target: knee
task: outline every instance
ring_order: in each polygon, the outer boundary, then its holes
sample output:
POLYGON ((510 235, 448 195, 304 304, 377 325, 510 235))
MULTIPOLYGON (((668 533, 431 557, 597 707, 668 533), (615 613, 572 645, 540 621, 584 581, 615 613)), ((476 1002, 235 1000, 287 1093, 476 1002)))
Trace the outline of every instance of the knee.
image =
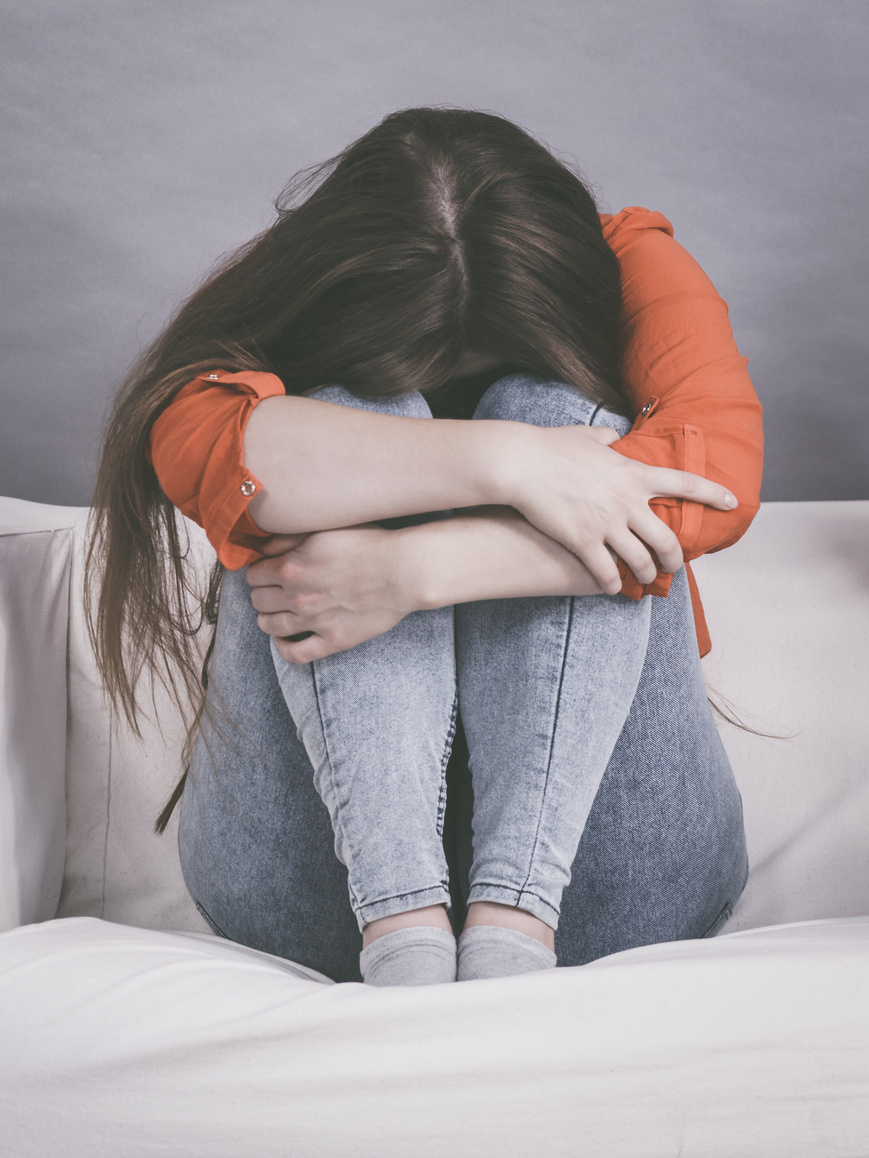
POLYGON ((405 417, 432 418, 431 410, 422 395, 415 391, 397 396, 378 398, 367 398, 356 396, 341 385, 330 385, 315 391, 310 397, 338 405, 385 414, 405 417))
POLYGON ((607 410, 587 397, 578 389, 568 384, 528 374, 513 374, 497 381, 485 392, 473 417, 480 419, 496 419, 517 421, 540 426, 553 427, 579 424, 612 427, 623 435, 630 429, 630 421, 622 416, 607 410))

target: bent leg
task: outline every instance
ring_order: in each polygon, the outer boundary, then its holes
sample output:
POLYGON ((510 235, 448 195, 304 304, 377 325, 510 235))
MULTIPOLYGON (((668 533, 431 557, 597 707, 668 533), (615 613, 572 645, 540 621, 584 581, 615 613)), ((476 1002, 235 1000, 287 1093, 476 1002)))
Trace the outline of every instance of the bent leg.
MULTIPOLYGON (((350 901, 360 929, 374 921, 421 908, 450 903, 448 873, 442 840, 446 794, 446 768, 455 727, 456 687, 452 607, 411 613, 386 633, 350 649, 304 665, 288 664, 272 645, 273 660, 283 695, 314 769, 314 783, 332 818, 337 856, 347 867, 350 901)), ((339 387, 329 387, 314 396, 336 404, 419 417, 431 416, 419 394, 375 401, 357 398, 339 387)), ((422 521, 419 516, 389 523, 422 521)))
POLYGON ((682 570, 674 576, 669 597, 652 599, 650 640, 637 692, 591 811, 563 897, 556 947, 561 965, 576 965, 639 945, 714 935, 725 923, 747 880, 748 868, 741 799, 706 697, 686 576, 682 570))
MULTIPOLYGON (((470 901, 483 897, 524 906, 555 927, 559 964, 576 964, 634 945, 703 934, 725 916, 745 883, 746 865, 740 799, 707 705, 685 576, 678 573, 669 599, 647 598, 635 605, 619 596, 558 600, 513 600, 456 608, 461 716, 468 734, 474 789, 474 863, 469 879, 470 901), (523 859, 503 854, 505 830, 509 849, 523 849, 523 859)), ((556 426, 578 421, 618 424, 568 386, 513 377, 495 385, 482 402, 479 414, 556 426)))
MULTIPOLYGON (((467 739, 474 794, 474 851, 468 903, 486 901, 521 908, 556 929, 561 898, 591 806, 634 697, 647 648, 650 603, 603 595, 580 598, 536 598, 487 601, 456 608, 457 650, 461 712, 467 739)), ((475 417, 509 419, 550 426, 593 422, 627 430, 628 422, 595 406, 570 386, 513 376, 495 383, 482 400, 475 417)))
MULTIPOLYGON (((384 898, 389 909, 404 894, 435 896, 446 904, 446 871, 439 837, 443 824, 445 764, 454 723, 456 690, 451 609, 408 623, 379 648, 370 647, 349 661, 337 656, 298 669, 277 658, 303 734, 315 755, 316 770, 285 701, 268 637, 260 631, 243 572, 224 574, 205 715, 182 800, 179 842, 185 880, 193 898, 213 927, 227 938, 301 962, 338 980, 359 980, 360 926, 348 903, 348 872, 332 851, 337 838, 352 851, 361 840, 362 856, 384 868, 375 884, 354 886, 359 911, 384 898), (358 804, 370 787, 373 821, 360 820, 344 796, 350 787, 358 804), (392 844, 380 807, 394 815, 417 810, 407 828, 396 818, 397 840, 392 844), (402 792, 384 797, 384 766, 402 779, 402 792), (324 786, 338 824, 337 836, 314 782, 324 786), (341 764, 343 780, 332 780, 330 762, 341 764), (419 845, 409 849, 416 825, 419 845), (429 779, 423 788, 420 768, 429 779)), ((417 395, 371 405, 421 417, 429 411, 417 395)), ((319 396, 366 406, 333 386, 319 396)))
POLYGON ((223 575, 214 654, 211 662, 206 712, 194 750, 181 803, 179 847, 185 881, 193 899, 215 930, 231 940, 305 964, 339 981, 358 981, 361 938, 347 900, 347 871, 333 855, 333 836, 328 814, 313 785, 313 769, 285 705, 274 670, 269 640, 259 629, 243 571, 223 575))
POLYGON ((273 647, 273 659, 283 695, 314 769, 314 784, 331 815, 336 856, 347 866, 350 901, 360 929, 377 919, 430 905, 449 904, 448 872, 441 839, 446 799, 445 775, 455 723, 456 702, 451 608, 408 616, 387 633, 354 648, 303 666, 284 662, 273 647))

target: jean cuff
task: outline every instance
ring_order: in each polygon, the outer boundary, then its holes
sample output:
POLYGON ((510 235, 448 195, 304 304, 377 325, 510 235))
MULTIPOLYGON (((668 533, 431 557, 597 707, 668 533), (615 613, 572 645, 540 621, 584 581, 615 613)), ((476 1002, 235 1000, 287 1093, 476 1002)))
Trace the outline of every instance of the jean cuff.
POLYGON ((445 882, 437 886, 414 891, 359 905, 354 905, 353 908, 360 930, 375 920, 429 906, 443 904, 449 909, 451 902, 449 890, 445 882))
POLYGON ((475 884, 471 886, 467 904, 485 901, 523 910, 538 918, 554 930, 557 928, 560 912, 559 908, 526 889, 519 889, 509 886, 490 884, 475 884))

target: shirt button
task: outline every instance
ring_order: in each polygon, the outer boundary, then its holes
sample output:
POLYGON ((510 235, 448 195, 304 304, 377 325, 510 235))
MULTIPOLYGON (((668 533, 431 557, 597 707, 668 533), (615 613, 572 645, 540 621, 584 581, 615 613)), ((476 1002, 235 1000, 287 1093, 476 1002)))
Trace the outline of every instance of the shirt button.
POLYGON ((218 380, 220 376, 216 373, 210 373, 205 376, 207 380, 218 380))
POLYGON ((248 497, 254 494, 256 490, 256 485, 251 479, 243 481, 240 487, 241 491, 244 496, 248 497))
POLYGON ((641 415, 646 416, 650 411, 652 407, 652 402, 648 402, 641 408, 641 415))

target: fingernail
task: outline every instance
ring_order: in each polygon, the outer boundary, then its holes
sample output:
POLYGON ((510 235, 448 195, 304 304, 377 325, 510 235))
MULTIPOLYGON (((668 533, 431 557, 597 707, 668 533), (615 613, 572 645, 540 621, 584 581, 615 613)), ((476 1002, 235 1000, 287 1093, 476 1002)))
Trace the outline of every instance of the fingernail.
POLYGON ((724 505, 729 509, 734 508, 739 504, 735 496, 729 493, 725 495, 724 501, 724 505))

